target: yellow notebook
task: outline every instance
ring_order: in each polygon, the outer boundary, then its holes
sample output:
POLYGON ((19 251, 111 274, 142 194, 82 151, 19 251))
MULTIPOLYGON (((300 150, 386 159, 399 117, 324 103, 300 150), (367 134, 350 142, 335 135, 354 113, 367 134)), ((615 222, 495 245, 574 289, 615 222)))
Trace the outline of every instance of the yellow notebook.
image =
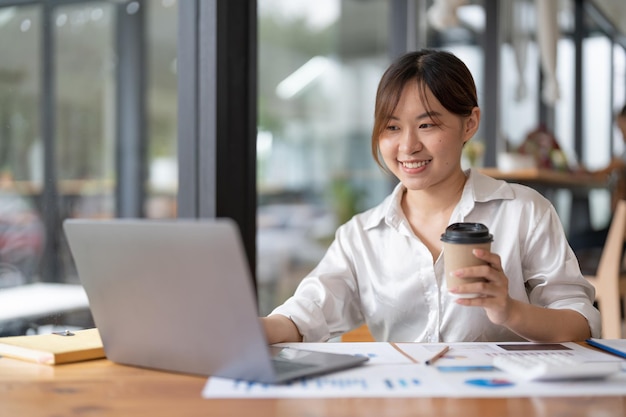
POLYGON ((51 365, 101 358, 105 357, 103 346, 98 330, 95 328, 70 332, 71 335, 57 334, 48 334, 4 337, 0 338, 0 356, 24 360, 51 365))

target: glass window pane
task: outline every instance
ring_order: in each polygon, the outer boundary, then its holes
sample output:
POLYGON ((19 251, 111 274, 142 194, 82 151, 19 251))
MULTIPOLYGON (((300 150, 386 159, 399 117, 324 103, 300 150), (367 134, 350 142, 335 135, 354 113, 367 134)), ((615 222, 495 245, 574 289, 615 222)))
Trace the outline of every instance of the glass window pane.
POLYGON ((375 93, 379 79, 389 62, 387 51, 389 1, 328 0, 312 2, 294 2, 290 0, 260 0, 258 4, 259 15, 258 104, 257 174, 258 194, 257 273, 260 313, 265 314, 288 297, 303 277, 317 264, 333 237, 336 228, 353 214, 378 203, 390 191, 390 181, 375 164, 370 153, 370 140, 375 93))
MULTIPOLYGON (((613 48, 613 116, 620 112, 626 104, 626 51, 622 46, 615 44, 613 48)), ((621 155, 625 150, 625 143, 626 139, 619 130, 614 122, 613 125, 613 151, 614 155, 621 155)))
MULTIPOLYGON (((594 36, 583 39, 583 98, 582 103, 583 125, 583 162, 587 168, 594 170, 606 167, 610 162, 612 155, 612 115, 613 111, 611 102, 612 76, 611 62, 612 46, 610 40, 604 36, 594 36)), ((607 225, 611 215, 611 193, 607 190, 594 190, 590 203, 593 225, 599 229, 607 225)))
POLYGON ((11 42, 0 42, 0 127, 0 289, 36 281, 45 237, 37 199, 43 180, 41 167, 42 151, 39 119, 40 81, 38 69, 40 64, 38 53, 41 33, 38 24, 42 20, 39 7, 26 6, 0 8, 0 39, 11 39, 11 42))
POLYGON ((555 136, 566 153, 571 162, 576 163, 580 163, 581 156, 576 154, 575 147, 574 117, 575 89, 575 74, 573 70, 575 63, 575 48, 573 40, 569 38, 561 38, 558 43, 557 60, 557 75, 559 83, 559 89, 560 97, 555 106, 555 136))
POLYGON ((42 157, 39 118, 39 56, 40 32, 37 24, 41 18, 39 7, 0 7, 0 38, 15 40, 11 42, 0 42, 0 94, 0 289, 36 281, 44 242, 44 229, 37 205, 37 196, 43 180, 40 168, 42 157), (22 48, 14 48, 14 42, 21 42, 22 48))
MULTIPOLYGON (((117 50, 116 38, 121 25, 118 12, 137 13, 136 2, 129 3, 84 1, 0 8, 0 37, 13 41, 0 43, 0 160, 0 296, 11 297, 18 290, 30 294, 24 305, 37 298, 53 300, 48 294, 60 288, 80 289, 79 280, 61 228, 64 219, 73 217, 92 218, 108 218, 116 216, 116 185, 119 178, 116 144, 121 127, 116 115, 119 103, 117 71, 125 64, 117 50), (53 117, 54 132, 41 133, 42 120, 53 117), (50 22, 51 37, 42 37, 45 21, 50 22), (56 191, 56 201, 48 202, 49 192, 51 185, 56 191), (54 169, 56 184, 46 174, 51 165, 54 169), (52 89, 46 88, 45 79, 51 74, 52 89), (45 137, 53 137, 51 143, 44 144, 45 137), (48 55, 51 62, 43 62, 48 55), (47 72, 48 64, 54 71, 47 72)), ((178 8, 176 0, 163 0, 158 2, 146 2, 144 33, 136 41, 146 46, 144 67, 145 92, 138 86, 139 100, 146 100, 145 130, 147 134, 146 154, 137 153, 148 162, 145 208, 147 217, 174 217, 177 188, 176 147, 177 102, 176 57, 178 8)), ((0 301, 0 336, 36 331, 49 331, 50 327, 93 326, 86 303, 76 312, 60 307, 53 313, 38 312, 34 316, 18 315, 0 301)), ((127 25, 139 24, 137 18, 123 22, 127 25)))
POLYGON ((583 113, 584 164, 590 169, 598 169, 607 165, 611 157, 611 146, 610 139, 612 130, 610 125, 612 120, 611 93, 611 62, 612 46, 610 40, 604 36, 593 36, 585 39, 583 43, 583 113))
POLYGON ((145 203, 145 212, 147 218, 169 218, 176 217, 176 202, 178 185, 177 150, 177 53, 178 9, 176 0, 146 1, 147 9, 147 67, 148 77, 147 81, 148 119, 147 133, 148 137, 148 176, 147 199, 145 203))
POLYGON ((55 102, 56 124, 56 161, 61 217, 105 218, 114 216, 115 146, 115 102, 114 7, 107 3, 90 3, 86 5, 73 5, 56 8, 53 15, 55 44, 56 98, 55 102))
POLYGON ((511 152, 517 150, 528 134, 538 127, 538 112, 537 107, 539 91, 539 71, 538 52, 535 42, 529 42, 526 44, 518 45, 507 43, 502 44, 501 51, 500 102, 501 120, 500 124, 502 145, 501 152, 508 147, 511 152))
MULTIPOLYGON (((116 118, 114 34, 115 14, 114 5, 107 3, 87 3, 54 8, 52 19, 55 42, 54 69, 56 90, 54 113, 56 130, 55 141, 58 202, 60 222, 66 218, 109 218, 114 216, 115 206, 114 184, 116 179, 115 168, 115 152, 116 118)), ((57 280, 72 283, 79 283, 67 245, 59 245, 56 256, 61 266, 57 280)), ((60 223, 58 229, 58 240, 63 241, 60 223)))

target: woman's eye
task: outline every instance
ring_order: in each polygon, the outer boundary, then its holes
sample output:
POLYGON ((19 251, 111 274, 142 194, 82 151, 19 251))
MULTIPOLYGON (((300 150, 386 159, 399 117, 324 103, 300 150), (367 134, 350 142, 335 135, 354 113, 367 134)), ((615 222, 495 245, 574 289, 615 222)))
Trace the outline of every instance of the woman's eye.
POLYGON ((422 123, 424 124, 420 124, 419 127, 421 129, 429 128, 434 126, 434 124, 428 123, 422 123))
POLYGON ((396 131, 400 128, 394 125, 390 125, 386 127, 386 130, 392 131, 396 131))

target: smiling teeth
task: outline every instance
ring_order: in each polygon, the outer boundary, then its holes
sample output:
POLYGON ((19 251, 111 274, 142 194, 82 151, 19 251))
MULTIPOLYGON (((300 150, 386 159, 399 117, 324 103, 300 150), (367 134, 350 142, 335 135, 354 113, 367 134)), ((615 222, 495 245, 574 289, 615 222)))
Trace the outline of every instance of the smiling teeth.
POLYGON ((431 161, 420 161, 418 162, 402 162, 402 165, 406 168, 414 169, 415 168, 419 168, 428 164, 431 161))

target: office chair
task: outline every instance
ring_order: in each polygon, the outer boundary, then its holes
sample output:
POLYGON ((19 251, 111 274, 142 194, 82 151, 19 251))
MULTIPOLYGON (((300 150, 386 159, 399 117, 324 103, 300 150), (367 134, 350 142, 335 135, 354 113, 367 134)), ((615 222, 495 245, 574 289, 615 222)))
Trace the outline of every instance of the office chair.
POLYGON ((624 267, 624 244, 626 240, 626 200, 620 200, 617 204, 601 254, 597 270, 594 275, 583 275, 596 288, 596 299, 602 318, 602 338, 622 338, 622 304, 626 296, 626 271, 624 267))

